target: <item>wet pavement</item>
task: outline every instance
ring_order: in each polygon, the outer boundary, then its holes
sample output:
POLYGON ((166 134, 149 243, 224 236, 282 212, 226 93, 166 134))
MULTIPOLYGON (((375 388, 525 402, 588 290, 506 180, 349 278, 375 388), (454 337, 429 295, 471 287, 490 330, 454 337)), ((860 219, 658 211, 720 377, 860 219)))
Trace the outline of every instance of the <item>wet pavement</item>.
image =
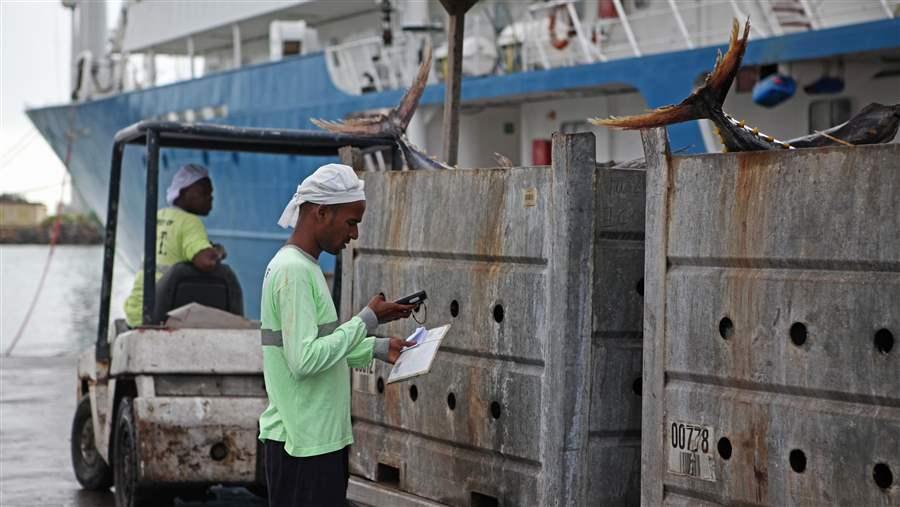
MULTIPOLYGON (((114 500, 111 492, 88 492, 81 489, 75 478, 71 467, 70 448, 71 421, 76 404, 76 358, 72 356, 42 357, 14 357, 0 357, 0 505, 5 507, 34 506, 67 506, 113 507, 114 500)), ((241 489, 214 488, 208 501, 183 503, 179 501, 175 505, 213 507, 248 506, 262 506, 265 502, 241 489)))
POLYGON ((76 362, 75 357, 11 357, 0 359, 0 505, 9 506, 114 506, 112 493, 98 493, 82 491, 72 472, 70 456, 70 425, 76 402, 75 380, 76 362))

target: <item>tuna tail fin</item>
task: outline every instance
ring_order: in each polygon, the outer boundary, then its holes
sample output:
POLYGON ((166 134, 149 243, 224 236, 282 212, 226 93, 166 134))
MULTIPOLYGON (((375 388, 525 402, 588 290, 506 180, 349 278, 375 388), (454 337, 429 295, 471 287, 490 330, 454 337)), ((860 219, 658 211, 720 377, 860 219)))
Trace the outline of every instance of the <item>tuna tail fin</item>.
POLYGON ((641 114, 623 117, 595 118, 588 119, 590 123, 600 126, 605 126, 628 130, 651 128, 702 118, 698 108, 690 100, 693 96, 677 105, 669 105, 641 114))
POLYGON ((741 62, 746 49, 750 26, 749 17, 744 26, 743 34, 739 39, 739 22, 734 18, 729 47, 724 56, 719 54, 713 71, 707 76, 703 87, 695 93, 705 93, 710 95, 717 106, 721 107, 740 67, 741 62))
POLYGON ((740 66, 746 48, 750 25, 748 19, 744 27, 743 36, 739 38, 739 23, 734 19, 729 48, 723 57, 719 52, 713 71, 708 74, 702 87, 696 90, 678 105, 669 105, 641 114, 626 117, 594 118, 589 120, 592 124, 630 130, 656 127, 709 117, 708 107, 721 108, 723 103, 740 66))
POLYGON ((315 119, 310 120, 313 124, 325 130, 338 133, 362 135, 387 135, 399 138, 405 131, 417 107, 427 83, 432 61, 432 51, 430 41, 424 49, 423 58, 414 81, 401 100, 397 107, 393 109, 386 115, 380 114, 369 117, 335 121, 315 119))
POLYGON ((395 113, 399 122, 399 126, 401 133, 405 131, 417 107, 427 83, 431 67, 432 57, 432 50, 431 43, 427 42, 419 68, 415 79, 397 107, 395 113))

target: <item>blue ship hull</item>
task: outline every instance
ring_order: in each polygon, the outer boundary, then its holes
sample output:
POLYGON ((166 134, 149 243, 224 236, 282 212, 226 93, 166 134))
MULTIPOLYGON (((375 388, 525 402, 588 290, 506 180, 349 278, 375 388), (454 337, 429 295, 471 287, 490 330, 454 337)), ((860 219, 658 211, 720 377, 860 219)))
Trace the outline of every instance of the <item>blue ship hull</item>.
MULTIPOLYGON (((340 119, 353 112, 395 106, 402 94, 401 90, 352 97, 336 89, 329 79, 323 53, 219 73, 193 80, 82 103, 28 110, 29 117, 62 160, 71 142, 72 155, 69 167, 76 189, 102 220, 105 210, 113 134, 132 123, 172 112, 227 106, 228 114, 218 122, 244 126, 303 129, 314 128, 309 118, 340 119)), ((260 283, 266 264, 289 235, 275 223, 298 183, 318 166, 333 159, 165 149, 160 159, 160 186, 164 189, 179 166, 187 162, 201 162, 210 168, 214 184, 215 206, 206 223, 213 240, 225 244, 229 253, 228 263, 235 269, 243 286, 248 318, 259 318, 260 283)), ((552 92, 582 90, 623 83, 638 90, 651 108, 677 102, 690 93, 697 76, 709 71, 720 47, 704 48, 586 65, 463 80, 462 101, 523 101, 552 92)), ((893 19, 751 41, 744 60, 748 65, 820 58, 900 47, 900 20, 893 19)), ((126 150, 122 179, 119 238, 120 260, 137 269, 142 249, 143 209, 145 180, 143 151, 132 147, 126 150)), ((690 152, 703 151, 704 142, 696 122, 669 127, 671 146, 690 152)), ((425 106, 443 103, 444 85, 428 86, 420 102, 425 106)), ((333 270, 334 260, 325 254, 320 262, 326 272, 333 270)))

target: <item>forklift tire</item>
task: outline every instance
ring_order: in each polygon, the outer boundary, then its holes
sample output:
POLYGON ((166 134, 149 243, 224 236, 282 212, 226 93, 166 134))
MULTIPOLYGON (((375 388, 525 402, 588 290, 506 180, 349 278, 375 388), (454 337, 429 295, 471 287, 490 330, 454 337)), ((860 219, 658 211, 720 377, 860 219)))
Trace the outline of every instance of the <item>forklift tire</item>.
POLYGON ((87 490, 105 490, 112 486, 113 480, 112 471, 97 450, 95 444, 90 400, 89 396, 85 394, 78 403, 73 420, 71 434, 71 457, 74 471, 76 478, 83 488, 87 490))
POLYGON ((137 482, 138 463, 136 434, 132 410, 132 399, 127 397, 120 400, 115 421, 115 433, 113 445, 113 470, 115 490, 115 507, 138 507, 146 505, 145 499, 141 494, 137 482))

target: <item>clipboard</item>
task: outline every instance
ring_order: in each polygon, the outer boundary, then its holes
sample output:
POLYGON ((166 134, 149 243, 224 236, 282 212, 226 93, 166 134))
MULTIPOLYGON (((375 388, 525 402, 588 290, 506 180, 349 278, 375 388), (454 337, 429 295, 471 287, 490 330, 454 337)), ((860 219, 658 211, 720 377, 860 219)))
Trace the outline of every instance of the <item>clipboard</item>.
MULTIPOLYGON (((443 326, 427 330, 418 340, 415 346, 404 349, 395 363, 387 380, 388 384, 429 373, 435 356, 445 335, 450 328, 450 323, 443 326)), ((413 333, 410 338, 414 337, 418 333, 413 333)))

